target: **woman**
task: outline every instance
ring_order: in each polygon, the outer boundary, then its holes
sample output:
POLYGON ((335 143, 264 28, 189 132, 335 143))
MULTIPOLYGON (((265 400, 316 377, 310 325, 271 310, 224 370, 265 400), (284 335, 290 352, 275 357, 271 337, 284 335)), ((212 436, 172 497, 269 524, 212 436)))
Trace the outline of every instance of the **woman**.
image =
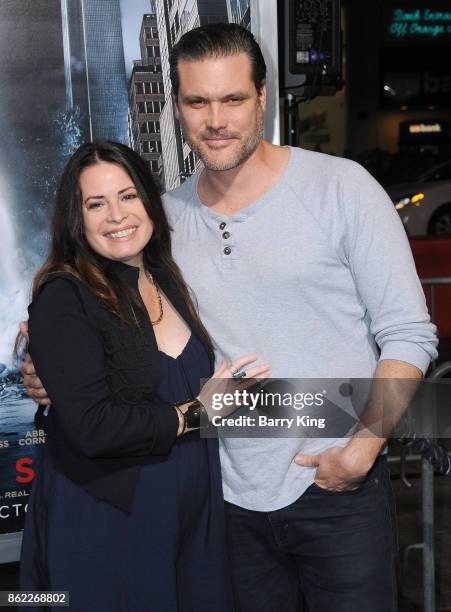
MULTIPOLYGON (((29 590, 69 590, 71 610, 183 612, 227 611, 232 609, 224 544, 222 496, 217 440, 201 438, 197 430, 202 407, 197 400, 201 379, 212 375, 213 354, 209 338, 197 315, 170 250, 170 232, 161 201, 144 161, 133 150, 113 142, 82 145, 69 161, 61 178, 53 220, 51 253, 33 281, 33 301, 29 308, 29 351, 53 405, 41 415, 47 435, 46 453, 30 497, 22 547, 21 588, 29 590)), ((239 359, 229 368, 224 361, 212 379, 228 377, 257 360, 254 354, 239 359)), ((267 376, 269 365, 246 367, 248 377, 267 376)), ((211 381, 201 391, 205 399, 212 392, 211 381)))

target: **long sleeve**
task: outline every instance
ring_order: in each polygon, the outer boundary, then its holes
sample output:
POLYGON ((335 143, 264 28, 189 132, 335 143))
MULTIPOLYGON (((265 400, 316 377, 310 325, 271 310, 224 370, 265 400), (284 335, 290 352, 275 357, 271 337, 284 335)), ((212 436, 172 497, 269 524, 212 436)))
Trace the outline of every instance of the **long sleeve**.
POLYGON ((156 396, 142 405, 121 405, 109 388, 105 358, 105 350, 101 332, 83 304, 78 288, 74 283, 63 278, 58 278, 45 285, 29 309, 30 352, 38 374, 52 402, 51 415, 56 428, 60 428, 74 447, 87 457, 126 457, 167 454, 175 441, 178 428, 178 417, 176 411, 156 396))
POLYGON ((403 227, 390 199, 380 185, 362 168, 356 166, 350 189, 343 196, 345 214, 347 218, 347 256, 357 289, 370 318, 370 329, 381 351, 380 359, 394 359, 404 361, 417 367, 425 373, 431 360, 437 357, 437 347, 436 327, 431 323, 422 288, 417 275, 410 247, 403 227))

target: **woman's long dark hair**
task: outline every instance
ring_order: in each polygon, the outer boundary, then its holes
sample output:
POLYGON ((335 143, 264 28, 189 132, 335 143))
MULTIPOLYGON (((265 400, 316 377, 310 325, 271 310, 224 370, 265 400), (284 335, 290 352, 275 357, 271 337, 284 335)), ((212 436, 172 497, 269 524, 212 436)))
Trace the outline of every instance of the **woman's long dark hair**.
POLYGON ((108 309, 124 321, 131 324, 136 323, 131 310, 123 305, 128 302, 142 311, 144 307, 142 303, 117 276, 108 267, 108 260, 96 253, 85 239, 82 209, 82 197, 79 182, 80 175, 83 170, 100 162, 114 163, 122 167, 130 177, 134 184, 145 209, 153 224, 152 238, 143 251, 144 264, 162 267, 175 283, 182 295, 193 319, 196 329, 211 351, 212 347, 208 334, 200 320, 180 271, 171 254, 171 244, 170 229, 158 189, 144 160, 135 152, 127 146, 110 141, 83 144, 71 157, 64 168, 59 184, 51 227, 51 247, 47 258, 33 280, 32 297, 36 297, 41 283, 47 274, 61 271, 70 272, 90 288, 94 295, 100 299, 108 309))

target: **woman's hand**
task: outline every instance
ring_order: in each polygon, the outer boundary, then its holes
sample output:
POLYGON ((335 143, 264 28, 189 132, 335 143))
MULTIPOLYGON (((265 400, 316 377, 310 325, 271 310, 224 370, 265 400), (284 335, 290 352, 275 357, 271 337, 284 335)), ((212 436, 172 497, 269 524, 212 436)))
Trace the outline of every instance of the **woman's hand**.
MULTIPOLYGON (((230 364, 224 359, 212 376, 203 386, 197 398, 202 405, 200 411, 206 410, 209 422, 218 413, 218 403, 220 403, 220 416, 229 416, 243 405, 240 401, 241 392, 256 386, 256 379, 263 379, 269 376, 271 365, 265 364, 250 366, 258 360, 258 354, 252 353, 236 359, 230 364), (227 393, 229 397, 227 401, 222 401, 227 393), (235 376, 239 371, 240 377, 235 376)), ((193 430, 189 426, 187 429, 184 415, 193 403, 193 399, 183 404, 179 404, 176 409, 179 417, 178 437, 193 430)))
POLYGON ((227 416, 231 414, 241 407, 239 397, 242 391, 249 389, 256 385, 256 379, 264 379, 269 377, 271 367, 269 364, 253 365, 259 358, 258 353, 252 353, 236 359, 230 364, 224 359, 213 375, 205 384, 202 388, 199 394, 199 399, 207 411, 210 420, 215 415, 227 416), (225 402, 221 401, 226 394, 233 397, 236 401, 225 402), (245 375, 235 379, 233 375, 244 371, 245 375), (221 402, 220 413, 212 404, 216 405, 221 402))
POLYGON ((211 378, 214 379, 233 378, 233 375, 241 370, 245 371, 245 378, 266 378, 271 368, 269 364, 258 365, 251 368, 247 367, 259 359, 258 353, 252 353, 236 359, 230 364, 224 358, 220 365, 211 378))

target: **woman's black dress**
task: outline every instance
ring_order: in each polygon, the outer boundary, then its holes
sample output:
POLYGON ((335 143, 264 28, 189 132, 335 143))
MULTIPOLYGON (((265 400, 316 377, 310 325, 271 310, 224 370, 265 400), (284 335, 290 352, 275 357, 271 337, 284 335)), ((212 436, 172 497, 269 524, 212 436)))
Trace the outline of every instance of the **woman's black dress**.
MULTIPOLYGON (((99 612, 230 612, 232 608, 224 535, 223 502, 217 440, 200 438, 199 433, 190 433, 177 440, 169 455, 158 462, 142 467, 132 510, 129 514, 93 497, 57 471, 48 456, 44 456, 41 468, 35 479, 28 507, 21 562, 21 588, 28 590, 47 589, 70 591, 70 610, 77 612, 92 610, 99 612)), ((182 353, 176 359, 160 352, 160 398, 170 402, 182 401, 199 393, 199 380, 209 375, 209 360, 204 346, 193 332, 182 353)))

